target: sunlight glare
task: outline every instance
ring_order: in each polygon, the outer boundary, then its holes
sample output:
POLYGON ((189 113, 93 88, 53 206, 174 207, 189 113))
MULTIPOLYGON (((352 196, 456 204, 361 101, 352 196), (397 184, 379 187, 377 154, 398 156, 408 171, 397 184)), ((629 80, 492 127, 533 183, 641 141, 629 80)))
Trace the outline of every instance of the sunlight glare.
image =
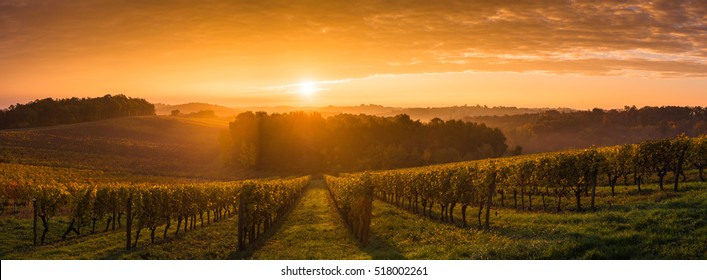
POLYGON ((299 84, 299 89, 298 93, 303 97, 309 97, 313 96, 315 92, 319 90, 314 82, 303 82, 299 84))

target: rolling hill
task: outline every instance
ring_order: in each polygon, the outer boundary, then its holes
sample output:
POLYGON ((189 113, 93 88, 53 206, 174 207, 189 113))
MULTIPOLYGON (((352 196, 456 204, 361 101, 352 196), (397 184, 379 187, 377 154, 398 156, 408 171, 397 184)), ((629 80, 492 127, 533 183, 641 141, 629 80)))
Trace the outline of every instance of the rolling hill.
POLYGON ((228 125, 227 121, 218 119, 202 119, 158 116, 120 118, 76 124, 38 128, 6 130, 0 131, 0 161, 4 162, 36 165, 94 169, 108 171, 117 171, 141 174, 216 179, 234 179, 236 172, 224 166, 219 143, 219 135, 228 125))
POLYGON ((227 107, 219 105, 203 103, 193 102, 191 103, 173 105, 157 103, 153 105, 155 105, 155 110, 157 115, 170 115, 173 110, 179 110, 183 114, 195 113, 201 111, 205 111, 209 110, 214 112, 216 116, 223 117, 231 117, 238 114, 243 111, 241 110, 227 107))
POLYGON ((371 104, 363 104, 356 106, 299 107, 289 106, 257 107, 236 107, 232 108, 220 105, 193 102, 191 103, 172 105, 157 103, 155 107, 157 115, 170 115, 173 110, 179 110, 181 114, 186 114, 209 110, 214 112, 216 116, 230 118, 242 112, 249 111, 262 111, 270 113, 286 113, 295 111, 318 112, 325 117, 341 114, 362 114, 387 117, 403 114, 407 114, 414 120, 428 121, 434 118, 439 118, 444 120, 455 119, 461 119, 467 117, 490 116, 507 116, 527 114, 540 113, 550 110, 556 110, 562 112, 571 112, 576 110, 565 108, 529 108, 507 107, 502 106, 496 107, 491 107, 478 105, 472 106, 426 107, 414 107, 410 108, 398 107, 393 107, 371 104))

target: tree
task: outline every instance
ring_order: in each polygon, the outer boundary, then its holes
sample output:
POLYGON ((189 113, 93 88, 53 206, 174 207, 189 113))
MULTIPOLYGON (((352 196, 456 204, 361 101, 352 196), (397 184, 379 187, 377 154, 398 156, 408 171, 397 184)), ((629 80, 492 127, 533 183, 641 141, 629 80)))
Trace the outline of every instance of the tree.
POLYGON ((231 147, 233 162, 250 169, 257 171, 294 173, 332 171, 355 171, 416 166, 428 163, 443 163, 464 160, 503 156, 507 151, 506 138, 500 130, 487 127, 481 124, 458 121, 444 121, 436 119, 426 124, 412 120, 405 114, 392 117, 341 114, 325 119, 317 113, 292 112, 285 114, 269 114, 262 112, 245 112, 238 115, 235 121, 230 123, 231 147))

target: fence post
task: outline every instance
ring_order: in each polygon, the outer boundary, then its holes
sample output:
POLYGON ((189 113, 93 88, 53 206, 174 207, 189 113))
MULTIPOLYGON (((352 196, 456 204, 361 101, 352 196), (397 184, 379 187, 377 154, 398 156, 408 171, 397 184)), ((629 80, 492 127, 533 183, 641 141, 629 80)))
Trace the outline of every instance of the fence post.
POLYGON ((126 206, 127 210, 126 209, 127 214, 126 221, 126 250, 130 250, 131 248, 131 237, 132 217, 132 193, 128 198, 126 206))
POLYGON ((37 246, 37 216, 38 218, 37 211, 37 199, 35 198, 32 199, 33 211, 33 245, 36 246, 37 246))

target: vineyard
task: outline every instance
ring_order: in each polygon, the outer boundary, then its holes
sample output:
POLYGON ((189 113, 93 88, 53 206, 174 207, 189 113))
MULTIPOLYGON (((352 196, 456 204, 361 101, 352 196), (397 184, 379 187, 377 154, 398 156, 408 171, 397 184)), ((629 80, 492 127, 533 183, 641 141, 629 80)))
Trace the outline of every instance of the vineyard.
POLYGON ((325 180, 336 207, 340 212, 345 221, 350 227, 355 237, 362 243, 367 243, 370 236, 370 229, 373 193, 374 189, 370 178, 367 173, 362 176, 352 176, 340 177, 326 176, 325 180))
MULTIPOLYGON (((321 186, 327 190, 309 193, 310 207, 318 207, 317 213, 338 212, 342 223, 327 215, 321 217, 327 225, 346 225, 355 244, 342 245, 353 258, 669 258, 705 258, 704 249, 707 245, 704 169, 707 164, 707 137, 682 137, 627 145, 464 162, 415 168, 324 176, 321 186), (331 206, 310 203, 326 201, 321 195, 331 197, 331 206), (662 248, 655 252, 638 248, 662 248)), ((284 256, 268 250, 282 250, 280 238, 287 240, 290 230, 280 228, 310 185, 310 177, 232 181, 212 181, 77 169, 0 163, 1 216, 0 253, 4 258, 239 258, 251 256, 236 253, 255 250, 255 257, 284 256), (216 251, 202 252, 197 247, 217 246, 216 251), (62 255, 72 250, 83 252, 78 255, 62 255), (96 254, 80 250, 96 250, 96 254), (257 250, 264 242, 263 252, 257 250)), ((289 258, 327 258, 305 243, 295 243, 289 258)), ((330 234, 324 234, 332 245, 342 241, 330 234)), ((299 232, 304 240, 318 232, 299 232)), ((306 213, 300 213, 297 219, 307 221, 306 213)))
POLYGON ((151 245, 155 242, 157 229, 161 228, 160 236, 163 241, 168 239, 170 234, 176 238, 182 233, 209 225, 226 219, 238 213, 238 229, 239 249, 244 250, 248 244, 255 242, 271 225, 281 219, 286 211, 293 206, 296 199, 309 181, 308 177, 288 179, 253 180, 226 182, 151 183, 121 182, 96 182, 79 179, 87 175, 102 176, 101 171, 75 171, 19 165, 3 164, 3 176, 0 180, 2 187, 2 213, 20 214, 18 209, 32 208, 23 215, 33 218, 32 238, 33 245, 42 245, 46 243, 49 233, 53 226, 52 222, 58 215, 69 221, 59 239, 65 240, 73 235, 83 236, 119 230, 126 232, 124 243, 127 250, 138 247, 141 233, 147 229, 151 245))
MULTIPOLYGON (((374 193, 356 192, 357 186, 371 184, 377 198, 423 216, 454 224, 454 210, 458 205, 461 209, 461 227, 467 227, 467 209, 478 209, 477 215, 478 225, 488 229, 490 225, 491 207, 509 207, 513 209, 532 211, 540 206, 533 207, 533 197, 540 197, 543 212, 551 208, 558 212, 563 211, 563 199, 575 201, 574 211, 583 211, 582 198, 589 199, 589 208, 595 209, 597 188, 601 184, 610 186, 612 197, 618 179, 623 178, 627 185, 631 180, 639 192, 645 180, 653 176, 657 177, 659 188, 663 191, 666 176, 671 172, 673 188, 676 192, 681 181, 687 181, 685 170, 694 168, 698 171, 700 181, 705 181, 704 169, 707 164, 707 137, 690 138, 682 136, 674 139, 644 142, 640 144, 617 146, 497 159, 484 160, 435 166, 370 173, 350 174, 338 179, 329 179, 337 189, 343 189, 338 185, 345 184, 350 187, 344 201, 364 201, 374 193), (506 205, 506 195, 512 196, 513 205, 506 205)), ((346 210, 356 215, 358 221, 370 220, 370 211, 362 214, 364 207, 358 212, 346 210)), ((364 224, 353 228, 364 228, 364 224)))

